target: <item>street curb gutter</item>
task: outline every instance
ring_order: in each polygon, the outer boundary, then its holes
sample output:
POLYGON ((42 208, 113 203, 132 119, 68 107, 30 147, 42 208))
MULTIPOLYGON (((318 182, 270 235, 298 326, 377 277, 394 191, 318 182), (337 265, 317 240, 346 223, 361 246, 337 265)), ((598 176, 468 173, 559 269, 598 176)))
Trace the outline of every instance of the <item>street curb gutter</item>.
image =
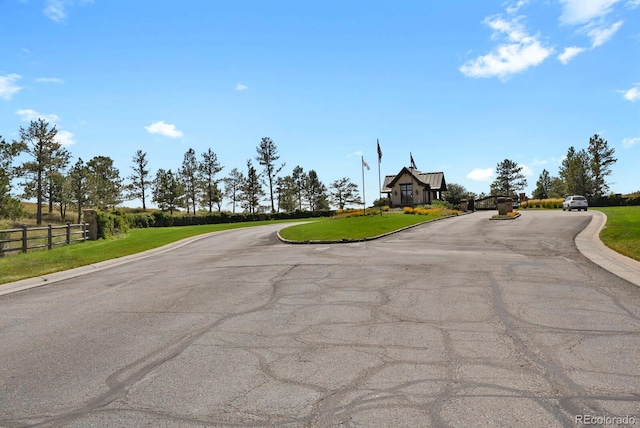
POLYGON ((605 246, 599 238, 600 231, 605 227, 607 219, 605 214, 596 210, 590 210, 593 214, 590 224, 586 227, 576 236, 575 240, 576 246, 580 252, 594 263, 621 278, 626 280, 635 285, 640 287, 640 262, 620 254, 605 246))
POLYGON ((458 217, 474 213, 470 211, 467 212, 426 220, 422 222, 376 236, 356 239, 350 239, 344 238, 340 240, 315 240, 297 241, 285 239, 280 235, 280 231, 277 232, 278 239, 284 243, 297 245, 304 244, 330 244, 353 243, 370 241, 378 239, 413 228, 432 222, 450 218, 458 217))

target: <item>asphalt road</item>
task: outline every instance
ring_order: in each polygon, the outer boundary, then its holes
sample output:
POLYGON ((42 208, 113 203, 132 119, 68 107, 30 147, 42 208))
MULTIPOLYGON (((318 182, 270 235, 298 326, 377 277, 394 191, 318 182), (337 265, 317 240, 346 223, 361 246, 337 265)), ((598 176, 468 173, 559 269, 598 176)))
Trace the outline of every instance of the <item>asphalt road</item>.
POLYGON ((573 238, 591 221, 592 212, 526 211, 515 221, 489 221, 490 213, 481 212, 426 224, 373 242, 330 245, 285 245, 274 237, 280 225, 223 232, 167 252, 56 283, 0 297, 0 426, 140 427, 265 426, 375 427, 576 426, 582 421, 625 422, 640 427, 640 288, 593 264, 576 249, 573 238))

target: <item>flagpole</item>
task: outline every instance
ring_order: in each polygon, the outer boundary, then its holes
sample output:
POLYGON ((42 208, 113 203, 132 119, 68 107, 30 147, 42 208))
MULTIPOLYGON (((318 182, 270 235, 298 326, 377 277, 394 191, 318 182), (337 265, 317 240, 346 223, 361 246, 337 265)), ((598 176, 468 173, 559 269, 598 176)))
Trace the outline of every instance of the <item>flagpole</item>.
POLYGON ((382 190, 381 187, 381 152, 379 143, 379 139, 377 139, 378 160, 378 168, 379 182, 380 210, 380 214, 382 217, 383 213, 382 190))
POLYGON ((365 184, 364 165, 365 163, 363 155, 361 161, 362 173, 362 186, 363 192, 362 190, 363 196, 363 214, 366 215, 366 209, 365 184))

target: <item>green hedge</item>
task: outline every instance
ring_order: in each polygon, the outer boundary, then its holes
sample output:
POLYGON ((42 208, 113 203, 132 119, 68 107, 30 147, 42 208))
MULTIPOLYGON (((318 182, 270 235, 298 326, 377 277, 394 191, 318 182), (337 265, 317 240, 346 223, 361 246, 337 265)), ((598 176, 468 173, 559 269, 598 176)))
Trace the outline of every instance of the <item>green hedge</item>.
POLYGON ((128 213, 120 210, 102 211, 97 212, 98 226, 98 238, 104 239, 109 236, 114 236, 133 228, 143 228, 200 225, 242 222, 273 220, 298 219, 328 217, 335 215, 335 211, 302 211, 298 210, 288 213, 236 213, 222 212, 203 215, 172 216, 169 212, 157 211, 150 213, 128 213))

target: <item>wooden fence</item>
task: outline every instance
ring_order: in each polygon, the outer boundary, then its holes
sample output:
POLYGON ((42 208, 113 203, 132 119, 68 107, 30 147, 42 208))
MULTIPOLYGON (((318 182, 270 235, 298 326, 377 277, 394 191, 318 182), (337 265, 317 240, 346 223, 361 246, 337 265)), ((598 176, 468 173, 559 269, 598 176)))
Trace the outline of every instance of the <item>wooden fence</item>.
POLYGON ((10 229, 0 230, 0 256, 4 256, 7 253, 18 251, 25 253, 30 250, 46 248, 50 250, 55 246, 88 240, 89 236, 88 223, 74 224, 67 223, 66 225, 58 226, 49 225, 38 227, 31 227, 23 226, 17 229, 10 229))

